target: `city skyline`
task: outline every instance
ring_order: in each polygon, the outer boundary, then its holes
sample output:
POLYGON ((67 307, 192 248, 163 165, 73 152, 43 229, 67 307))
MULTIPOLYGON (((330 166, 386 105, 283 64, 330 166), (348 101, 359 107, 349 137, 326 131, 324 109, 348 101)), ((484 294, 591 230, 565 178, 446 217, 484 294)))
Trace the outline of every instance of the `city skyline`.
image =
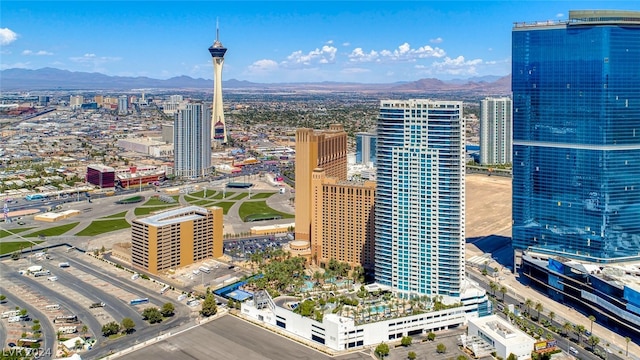
POLYGON ((225 57, 224 78, 266 83, 331 81, 373 83, 386 83, 431 78, 446 80, 509 74, 511 67, 511 30, 513 23, 567 19, 570 9, 640 9, 640 5, 632 2, 577 1, 567 2, 528 1, 524 2, 484 1, 422 2, 251 2, 216 2, 199 1, 182 3, 168 2, 33 2, 4 1, 0 6, 3 16, 0 21, 1 69, 18 68, 36 69, 50 67, 73 71, 98 72, 113 76, 145 76, 162 79, 184 75, 212 80, 210 55, 203 51, 215 37, 216 19, 220 20, 221 41, 232 50, 225 57), (152 62, 148 54, 154 54, 152 62))

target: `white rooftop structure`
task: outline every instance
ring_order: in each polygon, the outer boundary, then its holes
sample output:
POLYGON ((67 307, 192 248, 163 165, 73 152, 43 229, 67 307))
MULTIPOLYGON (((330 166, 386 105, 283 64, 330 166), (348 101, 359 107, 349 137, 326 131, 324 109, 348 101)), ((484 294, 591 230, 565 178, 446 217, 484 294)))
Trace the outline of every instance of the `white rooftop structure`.
MULTIPOLYGON (((534 348, 535 339, 518 329, 508 322, 496 315, 484 316, 486 317, 472 318, 468 320, 468 330, 467 339, 472 338, 478 338, 483 340, 488 344, 495 349, 496 355, 506 359, 512 353, 517 356, 518 360, 526 360, 531 358, 531 353, 534 348)), ((471 344, 476 350, 482 350, 476 341, 471 341, 467 344, 471 344)), ((482 354, 474 354, 477 356, 482 356, 482 354)))

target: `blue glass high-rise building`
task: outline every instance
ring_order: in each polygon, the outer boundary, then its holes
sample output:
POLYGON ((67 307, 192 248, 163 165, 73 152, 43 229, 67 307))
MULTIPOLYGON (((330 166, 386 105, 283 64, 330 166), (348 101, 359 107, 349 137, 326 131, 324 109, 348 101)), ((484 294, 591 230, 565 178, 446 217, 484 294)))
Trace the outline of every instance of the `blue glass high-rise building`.
POLYGON ((513 147, 513 250, 533 249, 570 258, 601 262, 640 259, 640 12, 591 10, 569 12, 569 21, 533 23, 515 23, 512 34, 513 147))
POLYGON ((377 125, 377 184, 375 206, 375 277, 377 283, 388 286, 402 297, 424 296, 441 296, 446 299, 455 299, 461 296, 464 279, 464 250, 465 228, 464 214, 465 202, 464 165, 465 128, 462 116, 463 108, 461 101, 406 100, 383 100, 381 104, 377 125))
POLYGON ((361 133, 356 133, 356 164, 375 165, 376 161, 376 149, 377 137, 375 133, 359 132, 361 133))

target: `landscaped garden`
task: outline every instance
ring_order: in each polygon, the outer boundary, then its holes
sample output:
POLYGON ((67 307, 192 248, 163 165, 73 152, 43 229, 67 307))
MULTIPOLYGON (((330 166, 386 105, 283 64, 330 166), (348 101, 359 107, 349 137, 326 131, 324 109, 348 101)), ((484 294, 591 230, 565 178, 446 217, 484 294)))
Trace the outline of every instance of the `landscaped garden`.
MULTIPOLYGON (((34 245, 33 243, 26 241, 20 241, 16 242, 0 242, 0 255, 11 253, 15 252, 20 250, 29 248, 34 245)), ((38 244, 42 242, 43 241, 34 241, 34 243, 38 244)))
POLYGON ((271 208, 266 204, 266 201, 246 201, 241 204, 239 210, 238 209, 239 216, 244 222, 251 221, 255 221, 278 218, 294 218, 294 215, 278 211, 271 208))
POLYGON ((93 236, 102 234, 123 229, 130 228, 130 224, 123 218, 121 219, 99 220, 94 220, 91 224, 81 231, 74 235, 78 236, 93 236))
POLYGON ((16 234, 29 230, 34 229, 31 227, 29 228, 17 228, 7 231, 9 230, 0 229, 0 238, 2 238, 10 236, 14 234, 15 233, 16 234))
POLYGON ((26 238, 44 236, 58 236, 64 234, 75 227, 80 223, 78 222, 75 222, 67 224, 40 230, 23 236, 26 238))
POLYGON ((292 257, 280 249, 263 252, 257 252, 251 255, 250 262, 264 276, 252 278, 245 287, 246 291, 254 292, 265 289, 274 300, 282 295, 296 298, 296 300, 287 300, 286 306, 300 315, 313 318, 321 322, 325 314, 337 314, 341 316, 353 318, 356 324, 360 324, 458 307, 462 306, 462 303, 444 304, 440 298, 424 296, 405 299, 395 297, 392 293, 379 290, 370 293, 363 285, 364 272, 361 266, 353 269, 346 263, 330 260, 326 267, 311 274, 305 268, 305 260, 299 257, 292 257))

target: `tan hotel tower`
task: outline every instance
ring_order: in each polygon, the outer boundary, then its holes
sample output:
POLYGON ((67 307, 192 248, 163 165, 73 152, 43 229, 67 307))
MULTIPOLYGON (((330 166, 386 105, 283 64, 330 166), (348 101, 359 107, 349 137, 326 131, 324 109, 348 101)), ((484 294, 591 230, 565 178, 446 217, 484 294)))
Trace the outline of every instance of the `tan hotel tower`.
POLYGON ((316 130, 305 128, 297 129, 296 136, 295 186, 295 239, 311 241, 312 206, 315 202, 312 198, 312 175, 315 168, 322 168, 326 173, 327 177, 334 177, 340 180, 347 180, 347 134, 341 124, 331 124, 328 130, 316 130))
POLYGON ((205 259, 223 257, 223 209, 219 207, 204 208, 195 206, 189 206, 160 213, 146 218, 136 219, 132 222, 131 232, 132 236, 131 254, 133 267, 153 274, 157 274, 162 271, 186 266, 205 259))
POLYGON ((349 263, 352 267, 361 266, 366 269, 374 269, 374 205, 376 186, 375 181, 345 181, 327 177, 324 169, 318 168, 313 171, 312 188, 312 194, 314 201, 312 227, 311 256, 314 263, 328 263, 330 259, 349 263))

